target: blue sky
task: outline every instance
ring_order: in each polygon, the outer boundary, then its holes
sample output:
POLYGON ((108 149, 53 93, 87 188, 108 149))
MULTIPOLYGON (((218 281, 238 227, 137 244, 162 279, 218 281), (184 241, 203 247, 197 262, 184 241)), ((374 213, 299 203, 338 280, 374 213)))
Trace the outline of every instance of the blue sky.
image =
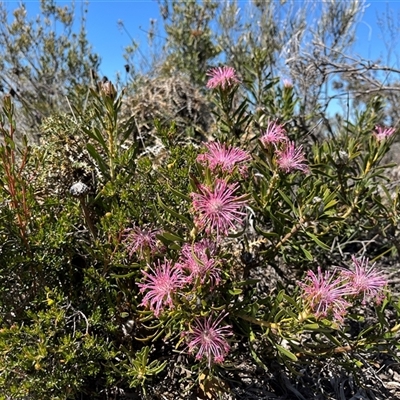
MULTIPOLYGON (((146 31, 149 26, 151 18, 156 19, 162 25, 158 4, 156 0, 103 1, 93 0, 89 2, 89 11, 87 15, 87 24, 88 38, 94 49, 102 58, 102 63, 100 69, 101 74, 107 75, 110 79, 114 78, 117 71, 123 73, 125 62, 123 58, 124 47, 130 44, 130 37, 118 25, 118 20, 122 20, 132 38, 142 44, 142 48, 145 52, 147 41, 146 31)), ((368 6, 362 22, 358 24, 357 35, 358 39, 355 51, 365 57, 374 59, 384 54, 384 50, 380 30, 376 23, 377 13, 385 11, 388 5, 392 11, 391 16, 400 20, 400 1, 383 1, 373 0, 367 2, 368 6)), ((30 16, 35 16, 39 9, 39 1, 25 1, 30 16)), ((7 1, 10 10, 17 6, 18 1, 7 1)), ((71 3, 68 1, 56 1, 60 5, 71 3)), ((76 0, 77 9, 79 9, 80 1, 76 0)), ((397 36, 400 38, 400 31, 397 36)), ((244 4, 249 1, 245 0, 244 4)))

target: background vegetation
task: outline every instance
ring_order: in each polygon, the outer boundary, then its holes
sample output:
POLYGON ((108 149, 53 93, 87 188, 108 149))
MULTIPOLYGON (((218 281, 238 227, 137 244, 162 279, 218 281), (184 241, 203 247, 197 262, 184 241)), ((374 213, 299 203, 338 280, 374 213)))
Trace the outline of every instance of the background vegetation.
POLYGON ((145 68, 141 67, 135 42, 126 49, 128 81, 111 82, 98 75, 99 56, 93 53, 86 37, 84 17, 74 32, 74 6, 59 7, 54 0, 41 0, 41 16, 31 22, 23 4, 12 12, 0 2, 0 89, 2 93, 0 131, 0 399, 179 398, 280 398, 335 398, 400 396, 398 389, 385 386, 375 371, 398 364, 400 302, 398 297, 399 197, 395 165, 389 164, 391 147, 395 145, 398 120, 398 70, 376 62, 356 58, 349 53, 364 3, 356 1, 303 2, 253 2, 241 13, 237 1, 159 2, 167 37, 160 50, 155 41, 157 27, 150 29, 150 50, 160 55, 145 68), (347 289, 323 314, 306 294, 316 274, 336 289, 350 282, 340 271, 349 271, 369 259, 376 285, 362 293, 347 289), (215 162, 210 141, 243 155, 227 164, 215 162), (286 168, 282 161, 292 145, 298 157, 286 168), (214 69, 223 64, 235 68, 230 78, 214 69), (329 105, 335 99, 343 100, 343 111, 330 112, 329 105), (228 216, 219 214, 209 200, 222 202, 228 216), (284 136, 277 141, 270 138, 277 130, 284 136), (211 208, 219 220, 206 219, 211 208), (234 220, 231 225, 219 225, 225 218, 234 220), (206 347, 204 338, 214 342, 215 348, 206 347), (343 313, 337 313, 336 305, 345 305, 343 313), (389 281, 385 290, 378 283, 389 281), (319 22, 310 24, 312 14, 319 22))

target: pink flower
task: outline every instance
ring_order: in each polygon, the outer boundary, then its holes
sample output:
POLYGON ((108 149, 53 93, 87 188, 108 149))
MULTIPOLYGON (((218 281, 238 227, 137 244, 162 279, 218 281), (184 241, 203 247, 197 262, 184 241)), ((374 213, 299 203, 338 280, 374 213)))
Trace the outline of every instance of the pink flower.
POLYGON ((234 68, 225 66, 223 67, 218 67, 210 69, 207 74, 210 78, 206 86, 211 89, 220 88, 223 90, 240 83, 240 81, 237 76, 234 68))
POLYGON ((320 266, 316 275, 313 271, 308 271, 305 282, 298 282, 303 291, 302 298, 317 318, 326 317, 332 314, 337 321, 342 322, 348 308, 351 304, 344 297, 354 295, 354 289, 348 282, 346 278, 340 275, 335 277, 337 271, 322 273, 320 266))
POLYGON ((144 229, 139 227, 135 227, 124 230, 125 237, 124 241, 130 258, 136 253, 138 253, 140 257, 144 257, 147 251, 148 252, 153 255, 158 249, 157 239, 156 236, 159 232, 159 230, 154 230, 144 229))
POLYGON ((261 143, 265 146, 272 144, 276 145, 276 144, 289 141, 288 140, 288 136, 287 138, 286 132, 282 125, 281 125, 276 122, 271 122, 273 121, 269 122, 266 130, 263 134, 260 139, 261 143))
POLYGON ((193 325, 189 331, 183 332, 183 335, 188 337, 188 349, 190 353, 197 352, 195 359, 198 360, 207 359, 209 369, 212 364, 219 364, 223 362, 226 356, 230 352, 230 347, 225 337, 233 335, 233 333, 230 326, 219 327, 222 320, 227 314, 221 314, 214 322, 211 315, 207 318, 196 318, 193 325))
POLYGON ((307 165, 302 146, 299 146, 297 149, 294 144, 294 143, 289 141, 285 146, 283 150, 276 150, 276 160, 279 168, 286 173, 289 173, 295 170, 299 170, 307 174, 310 170, 308 165, 307 165))
MULTIPOLYGON (((207 165, 214 172, 218 167, 224 172, 232 173, 235 166, 249 160, 250 156, 248 152, 243 150, 239 148, 228 146, 226 144, 215 142, 210 143, 206 144, 207 152, 202 154, 198 155, 197 160, 200 164, 207 165)), ((245 173, 247 166, 242 166, 246 168, 241 168, 240 172, 245 173)))
POLYGON ((385 128, 381 126, 377 126, 376 125, 375 130, 373 133, 378 142, 390 137, 394 134, 395 130, 395 128, 385 128))
POLYGON ((235 223, 242 223, 245 213, 240 210, 247 204, 246 195, 240 196, 234 196, 234 192, 238 189, 239 183, 229 184, 221 179, 217 179, 213 189, 203 185, 199 185, 200 193, 191 193, 193 203, 193 207, 196 214, 195 219, 196 224, 200 229, 204 228, 208 234, 215 230, 218 236, 224 234, 228 234, 229 229, 235 227, 235 223))
POLYGON ((358 259, 352 255, 352 259, 355 270, 354 271, 346 270, 342 271, 342 274, 349 279, 349 283, 354 289, 356 293, 354 294, 362 296, 362 304, 366 304, 369 301, 373 301, 377 304, 380 304, 384 297, 384 289, 388 282, 381 272, 375 270, 373 265, 369 267, 368 264, 369 260, 365 258, 358 259))
POLYGON ((283 84, 285 88, 289 88, 289 89, 293 88, 293 83, 288 79, 283 79, 283 84))
POLYGON ((196 282, 197 279, 203 284, 209 279, 212 287, 218 285, 221 279, 220 277, 221 271, 217 266, 217 262, 213 257, 216 252, 216 247, 215 243, 208 239, 204 239, 199 242, 192 244, 186 244, 182 247, 180 260, 179 261, 179 265, 183 272, 187 272, 189 274, 185 280, 189 283, 196 282))
POLYGON ((159 260, 158 265, 154 269, 149 266, 150 273, 143 271, 142 272, 145 277, 145 282, 136 284, 140 287, 140 293, 147 291, 142 301, 141 305, 148 307, 153 311, 155 316, 158 317, 163 310, 167 307, 171 309, 174 308, 173 298, 179 288, 180 289, 184 284, 184 280, 180 269, 172 266, 169 261, 165 260, 162 264, 159 260))

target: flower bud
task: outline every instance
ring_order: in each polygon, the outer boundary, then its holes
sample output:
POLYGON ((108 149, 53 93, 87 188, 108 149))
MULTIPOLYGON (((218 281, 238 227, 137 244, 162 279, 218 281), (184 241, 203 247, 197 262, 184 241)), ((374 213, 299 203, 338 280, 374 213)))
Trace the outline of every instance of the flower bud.
POLYGON ((101 92, 106 96, 113 99, 116 97, 117 92, 114 86, 111 81, 105 81, 107 82, 102 82, 101 87, 101 92))
POLYGON ((10 113, 12 109, 12 105, 11 96, 10 94, 6 94, 3 98, 3 102, 4 110, 7 112, 5 113, 10 113))

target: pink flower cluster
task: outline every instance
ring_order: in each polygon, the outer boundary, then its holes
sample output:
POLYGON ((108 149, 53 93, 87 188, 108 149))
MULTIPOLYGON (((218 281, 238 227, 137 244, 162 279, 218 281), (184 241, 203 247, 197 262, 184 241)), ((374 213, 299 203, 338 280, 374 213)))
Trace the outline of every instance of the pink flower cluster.
POLYGON ((376 270, 373 265, 369 267, 369 260, 364 257, 358 259, 353 256, 352 258, 354 270, 346 270, 341 272, 348 280, 350 285, 355 290, 355 295, 361 298, 364 305, 371 301, 380 304, 383 300, 385 296, 383 288, 388 284, 387 280, 382 272, 376 270))
POLYGON ((324 318, 331 316, 340 323, 342 322, 352 301, 360 297, 364 305, 368 300, 378 304, 384 299, 384 289, 387 284, 387 281, 381 272, 375 270, 374 266, 368 267, 368 260, 365 258, 358 259, 352 256, 354 270, 350 270, 338 269, 331 272, 322 272, 320 267, 316 275, 313 271, 308 271, 307 275, 304 282, 298 282, 302 290, 302 299, 314 315, 318 318, 324 318))
POLYGON ((337 321, 342 321, 347 309, 351 305, 346 299, 347 296, 354 294, 354 289, 347 284, 347 280, 342 276, 336 276, 335 272, 328 272, 322 273, 320 266, 316 275, 313 271, 308 271, 305 282, 301 282, 299 283, 303 290, 302 297, 304 301, 313 312, 317 318, 326 317, 331 313, 337 321))
POLYGON ((289 173, 298 170, 304 173, 309 173, 310 169, 307 163, 302 146, 296 147, 294 143, 290 141, 283 126, 276 122, 272 122, 270 121, 265 132, 261 135, 260 141, 265 148, 273 144, 275 151, 275 158, 278 168, 285 173, 289 173))
POLYGON ((395 132, 395 128, 386 128, 381 126, 377 126, 376 125, 375 130, 373 133, 375 137, 378 142, 382 141, 392 136, 395 132))
POLYGON ((221 280, 221 272, 220 265, 216 258, 217 250, 215 243, 208 239, 204 239, 192 244, 183 244, 180 256, 177 262, 173 263, 165 259, 163 262, 158 261, 156 265, 148 267, 148 271, 142 270, 144 277, 144 283, 137 283, 141 293, 146 293, 142 301, 141 305, 151 309, 157 318, 165 309, 173 309, 175 305, 175 301, 181 295, 200 284, 210 283, 211 288, 219 284, 221 280))
POLYGON ((204 239, 193 244, 184 244, 181 250, 181 255, 178 262, 179 267, 186 277, 185 278, 186 282, 190 284, 198 281, 202 284, 205 284, 209 280, 212 287, 217 286, 221 280, 221 270, 218 265, 217 261, 214 257, 217 251, 216 244, 208 239, 204 239))
POLYGON ((200 164, 207 166, 214 173, 222 172, 232 174, 237 166, 239 168, 239 172, 244 177, 247 173, 247 166, 245 163, 250 160, 250 154, 246 151, 236 147, 229 146, 223 143, 216 142, 212 142, 205 145, 206 149, 206 152, 198 155, 197 160, 200 164))
POLYGON ((239 79, 234 68, 226 66, 218 67, 210 69, 207 74, 210 78, 207 83, 207 88, 212 89, 221 88, 219 89, 225 90, 235 86, 240 83, 239 79))
POLYGON ((294 143, 289 141, 284 145, 282 150, 276 150, 276 161, 279 169, 286 173, 289 173, 298 170, 304 173, 309 173, 310 169, 305 158, 302 146, 296 147, 294 143))
POLYGON ((210 368, 212 364, 221 364, 230 350, 230 346, 227 340, 227 337, 233 335, 230 325, 220 326, 221 323, 226 314, 220 314, 215 320, 211 314, 209 317, 197 318, 194 322, 189 331, 183 332, 183 336, 187 336, 188 347, 189 353, 197 353, 195 358, 200 361, 205 358, 208 363, 208 367, 210 368))
POLYGON ((269 120, 268 125, 266 131, 263 133, 260 139, 261 143, 265 146, 269 146, 267 145, 272 144, 275 146, 281 143, 285 143, 289 140, 287 136, 286 131, 283 126, 276 122, 270 121, 269 120))
POLYGON ((247 204, 247 195, 237 196, 235 194, 239 187, 239 183, 228 184, 224 179, 217 179, 212 187, 204 185, 198 185, 199 193, 191 192, 193 208, 195 213, 195 223, 198 228, 205 230, 207 234, 215 232, 218 238, 221 235, 227 235, 230 229, 235 228, 235 224, 241 224, 245 215, 242 210, 247 204))
POLYGON ((283 79, 283 84, 284 88, 288 89, 292 89, 293 88, 293 84, 291 80, 287 79, 283 79))
POLYGON ((142 270, 142 273, 145 278, 145 282, 137 284, 140 289, 140 293, 147 291, 142 301, 141 305, 148 307, 153 311, 155 316, 158 317, 166 308, 173 309, 174 307, 174 297, 177 293, 184 285, 184 277, 181 270, 177 266, 173 266, 167 259, 162 264, 159 260, 157 265, 153 268, 149 266, 149 272, 142 270))
POLYGON ((137 226, 133 228, 129 228, 124 231, 124 239, 123 241, 125 245, 130 258, 131 258, 136 254, 141 258, 145 257, 146 253, 153 254, 157 252, 160 248, 156 235, 160 233, 160 231, 156 229, 154 230, 143 228, 137 226))
MULTIPOLYGON (((189 285, 205 284, 208 279, 212 287, 219 284, 221 280, 221 271, 215 258, 217 251, 216 245, 210 240, 204 239, 196 243, 183 245, 178 263, 173 264, 167 260, 161 261, 146 271, 143 270, 144 282, 138 284, 141 293, 145 293, 141 305, 150 308, 158 318, 161 313, 168 309, 174 309, 181 295, 185 297, 185 289, 189 285)), ((221 315, 215 320, 211 314, 208 318, 196 318, 191 329, 181 334, 187 338, 188 349, 191 354, 197 352, 196 359, 201 360, 205 358, 209 366, 223 362, 230 349, 226 338, 233 334, 230 326, 219 326, 226 315, 221 315)))
POLYGON ((214 180, 211 184, 197 184, 197 192, 190 193, 194 214, 194 221, 197 227, 209 234, 215 233, 218 239, 222 235, 226 235, 237 225, 241 225, 246 214, 242 211, 247 204, 247 195, 238 196, 234 193, 240 188, 238 183, 228 183, 228 180, 234 178, 234 173, 237 169, 242 177, 247 176, 247 167, 246 163, 252 158, 248 152, 237 147, 230 146, 226 144, 217 142, 206 143, 206 152, 198 155, 197 162, 207 167, 213 176, 214 180))

